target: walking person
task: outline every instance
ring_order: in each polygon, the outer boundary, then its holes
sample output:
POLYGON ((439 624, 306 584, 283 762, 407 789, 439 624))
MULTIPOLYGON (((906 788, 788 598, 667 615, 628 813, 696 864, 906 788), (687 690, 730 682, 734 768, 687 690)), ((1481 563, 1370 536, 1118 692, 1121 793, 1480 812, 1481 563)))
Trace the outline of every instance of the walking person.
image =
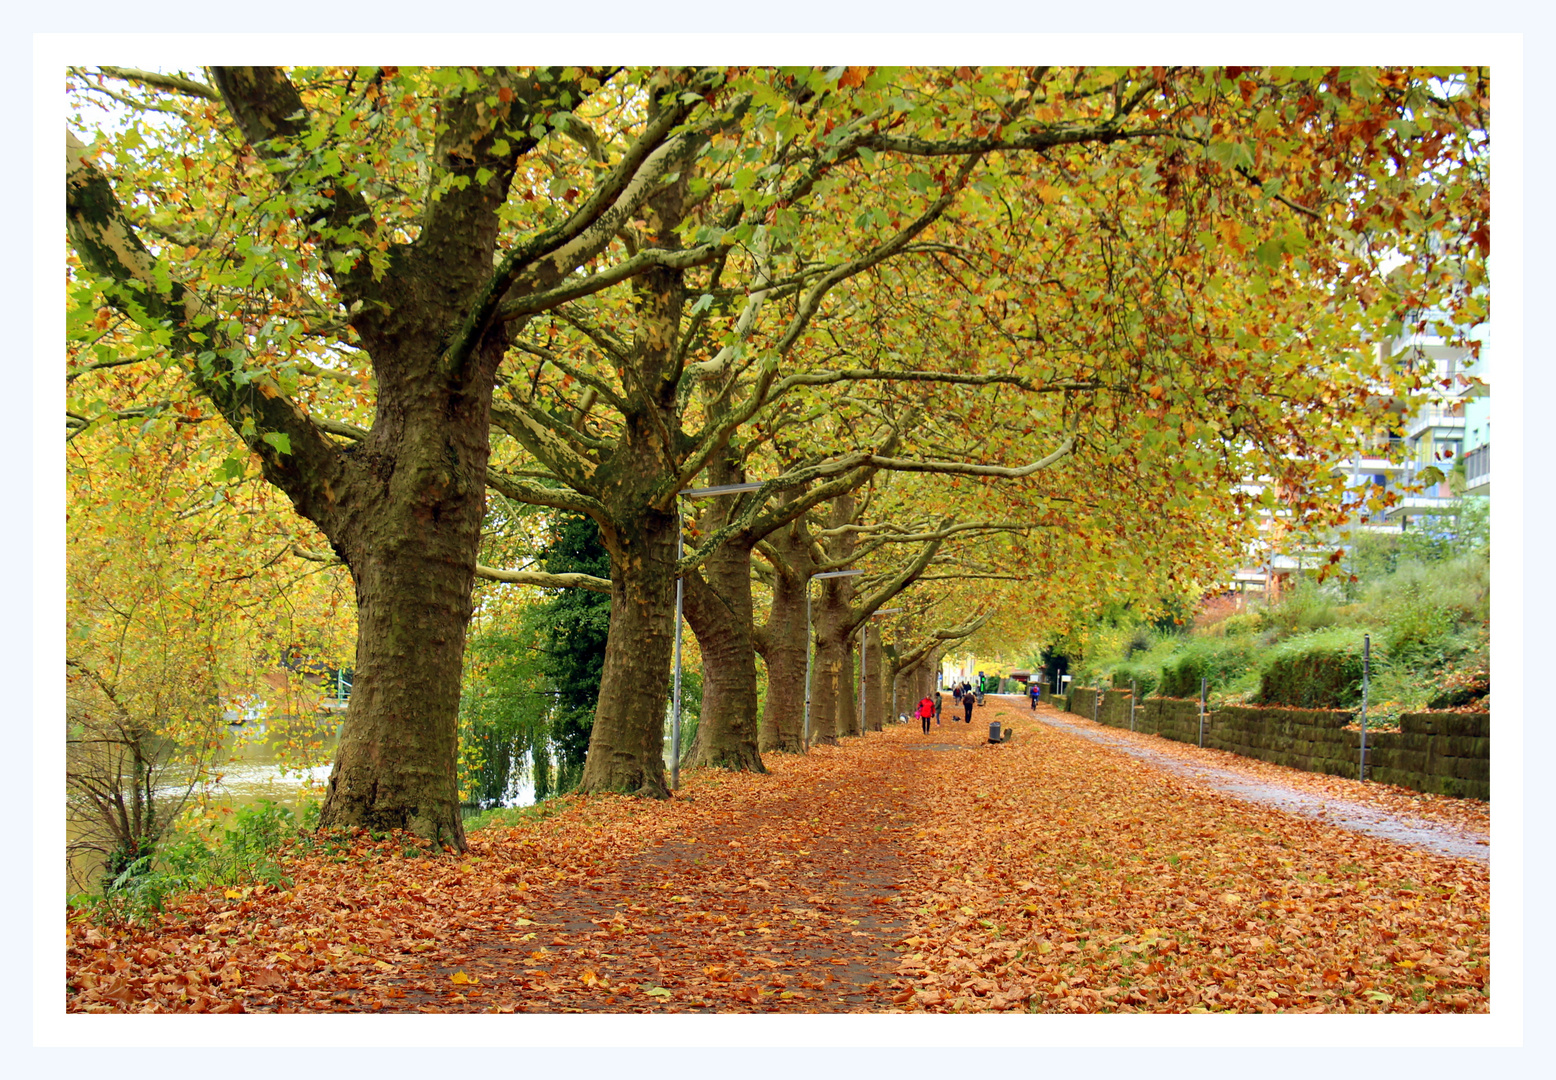
POLYGON ((972 714, 975 703, 975 699, 973 694, 969 692, 964 692, 962 701, 965 711, 965 716, 966 722, 970 724, 972 719, 972 714))
POLYGON ((934 711, 934 717, 936 726, 940 726, 941 722, 942 708, 943 703, 941 690, 937 689, 933 693, 934 711))
POLYGON ((959 682, 953 684, 952 691, 954 701, 959 704, 963 695, 962 684, 959 682))
POLYGON ((926 696, 920 702, 916 713, 921 720, 923 734, 930 731, 930 721, 934 714, 934 704, 931 698, 926 696))

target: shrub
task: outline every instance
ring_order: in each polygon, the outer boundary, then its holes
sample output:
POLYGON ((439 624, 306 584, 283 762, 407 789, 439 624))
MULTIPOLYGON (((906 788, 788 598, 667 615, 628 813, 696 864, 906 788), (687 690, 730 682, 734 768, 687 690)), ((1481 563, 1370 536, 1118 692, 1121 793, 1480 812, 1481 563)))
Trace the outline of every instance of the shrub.
MULTIPOLYGON (((277 854, 285 842, 298 836, 297 818, 289 808, 264 800, 232 811, 230 823, 223 829, 220 819, 192 820, 182 828, 168 832, 153 854, 148 854, 128 865, 106 883, 101 896, 78 894, 76 903, 94 908, 102 915, 141 920, 163 910, 170 897, 214 886, 240 886, 255 882, 284 887, 287 883, 277 854)), ((318 812, 305 810, 316 820, 318 812)))
POLYGON ((1166 697, 1195 698, 1199 696, 1202 678, 1210 690, 1229 686, 1253 667, 1254 655, 1252 643, 1244 639, 1200 638, 1191 640, 1178 652, 1162 663, 1159 694, 1166 697))
POLYGON ((1256 701, 1260 704, 1313 709, 1351 709, 1359 705, 1361 692, 1363 632, 1359 629, 1343 628, 1299 635, 1271 647, 1262 657, 1260 665, 1260 687, 1256 701))
POLYGON ((1266 618, 1269 625, 1283 636, 1299 634, 1334 626, 1338 620, 1337 608, 1342 599, 1336 587, 1317 584, 1304 580, 1283 600, 1267 611, 1266 618))
POLYGON ((1218 628, 1223 636, 1230 638, 1251 636, 1263 629, 1264 617, 1258 612, 1241 612, 1229 616, 1218 624, 1218 628))
POLYGON ((1153 692, 1162 681, 1159 667, 1131 661, 1115 665, 1112 674, 1112 686, 1117 689, 1129 689, 1132 679, 1136 684, 1138 696, 1143 697, 1153 692))
POLYGON ((1146 652, 1151 649, 1155 642, 1153 632, 1147 626, 1139 626, 1134 628, 1130 635, 1125 648, 1124 655, 1126 659, 1133 657, 1135 653, 1146 652))
POLYGON ((1429 597, 1416 592, 1407 601, 1396 608, 1382 635, 1379 643, 1392 664, 1404 668, 1422 668, 1440 663, 1454 651, 1455 618, 1451 609, 1429 597))

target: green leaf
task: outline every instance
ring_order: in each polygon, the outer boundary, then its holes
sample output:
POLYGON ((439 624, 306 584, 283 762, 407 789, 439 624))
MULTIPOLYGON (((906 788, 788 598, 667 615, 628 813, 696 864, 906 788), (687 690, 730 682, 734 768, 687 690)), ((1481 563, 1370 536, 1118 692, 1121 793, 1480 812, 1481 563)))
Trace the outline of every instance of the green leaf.
POLYGON ((692 307, 690 314, 694 316, 706 310, 711 306, 713 299, 712 294, 704 293, 699 298, 692 307))
POLYGON ((1212 142, 1206 150, 1211 160, 1228 167, 1235 168, 1239 167, 1250 168, 1254 165, 1253 157, 1247 146, 1241 143, 1212 142))
POLYGON ((1268 267, 1273 268, 1280 266, 1286 246, 1282 239, 1271 239, 1255 248, 1254 255, 1258 262, 1268 267))
POLYGON ((655 986, 645 991, 645 995, 668 998, 672 996, 672 992, 666 988, 655 986))
POLYGON ((290 444, 289 436, 284 433, 274 432, 268 432, 261 436, 262 440, 275 448, 278 453, 284 455, 290 455, 292 451, 290 444))

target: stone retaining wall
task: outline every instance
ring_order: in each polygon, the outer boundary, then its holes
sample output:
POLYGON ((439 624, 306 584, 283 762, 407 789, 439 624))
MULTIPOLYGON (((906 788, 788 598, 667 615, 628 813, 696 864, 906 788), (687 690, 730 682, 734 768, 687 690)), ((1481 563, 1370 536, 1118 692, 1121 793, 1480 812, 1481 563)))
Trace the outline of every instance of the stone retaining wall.
MULTIPOLYGON (((1401 717, 1401 731, 1368 733, 1368 775, 1370 779, 1425 792, 1489 800, 1489 713, 1411 713, 1401 717)), ((1349 777, 1357 776, 1361 732, 1346 729, 1356 716, 1342 711, 1231 706, 1205 713, 1202 745, 1310 772, 1349 777)), ((1153 697, 1145 699, 1134 708, 1133 730, 1197 745, 1202 741, 1198 700, 1153 697)), ((1052 699, 1062 710, 1124 730, 1131 726, 1129 691, 1105 690, 1099 702, 1096 689, 1076 687, 1069 696, 1052 699)))

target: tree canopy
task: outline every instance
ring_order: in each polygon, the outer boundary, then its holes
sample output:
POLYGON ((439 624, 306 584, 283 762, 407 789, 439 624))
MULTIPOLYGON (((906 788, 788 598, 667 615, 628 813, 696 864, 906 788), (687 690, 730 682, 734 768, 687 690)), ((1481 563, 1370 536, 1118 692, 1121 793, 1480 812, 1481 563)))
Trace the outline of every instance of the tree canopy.
MULTIPOLYGON (((66 196, 76 341, 107 318, 127 343, 113 358, 74 353, 72 377, 132 363, 170 372, 185 417, 219 416, 351 572, 358 602, 357 683, 323 821, 408 827, 458 845, 454 766, 459 674, 488 486, 516 501, 592 517, 610 558, 610 635, 583 782, 586 789, 665 794, 659 734, 671 651, 674 584, 784 504, 796 522, 866 473, 944 477, 929 497, 1026 530, 1008 565, 1062 567, 1105 589, 1139 573, 1171 581, 1228 550, 1253 501, 1238 485, 1253 475, 1297 522, 1323 522, 1338 511, 1323 468, 1369 423, 1368 395, 1419 380, 1365 345, 1428 309, 1467 322, 1484 317, 1489 83, 1481 68, 372 68, 214 68, 196 77, 111 68, 72 72, 66 196), (764 483, 682 554, 680 493, 699 481, 764 483), (114 128, 82 111, 107 97, 132 115, 114 128)), ((146 402, 105 401, 73 417, 77 425, 127 417, 146 402)))

